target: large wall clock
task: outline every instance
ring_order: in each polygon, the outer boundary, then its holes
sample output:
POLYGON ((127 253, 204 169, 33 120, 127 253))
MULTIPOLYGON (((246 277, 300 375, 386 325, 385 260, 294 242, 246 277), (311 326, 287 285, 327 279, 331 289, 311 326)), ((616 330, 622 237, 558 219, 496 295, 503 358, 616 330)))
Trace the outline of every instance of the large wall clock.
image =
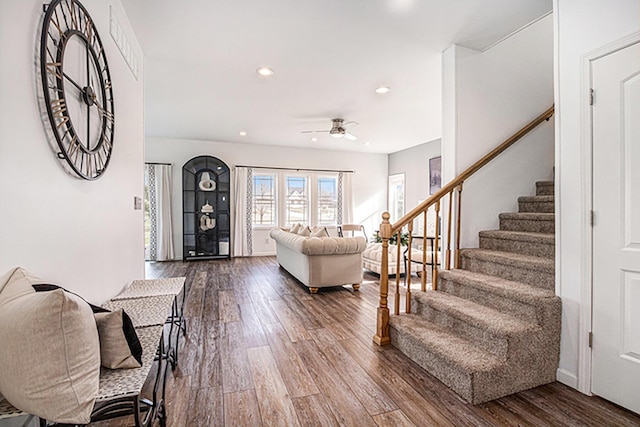
POLYGON ((42 28, 40 51, 40 71, 44 94, 44 101, 50 125, 57 144, 56 153, 59 159, 64 160, 75 174, 84 179, 95 180, 105 172, 111 157, 114 139, 114 104, 112 82, 103 44, 92 19, 87 11, 78 0, 54 0, 49 4, 44 6, 46 10, 42 28))

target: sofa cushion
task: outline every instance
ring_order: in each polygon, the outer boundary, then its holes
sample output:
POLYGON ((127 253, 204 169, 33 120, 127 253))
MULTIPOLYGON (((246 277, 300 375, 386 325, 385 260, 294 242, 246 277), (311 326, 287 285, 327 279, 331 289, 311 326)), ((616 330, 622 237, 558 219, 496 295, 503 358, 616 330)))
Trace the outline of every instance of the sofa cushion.
POLYGON ((35 292, 31 284, 42 281, 19 267, 0 278, 0 358, 2 365, 0 371, 0 393, 14 406, 25 412, 59 423, 84 424, 89 422, 99 384, 100 362, 98 333, 92 310, 82 298, 61 289, 47 292, 35 292))

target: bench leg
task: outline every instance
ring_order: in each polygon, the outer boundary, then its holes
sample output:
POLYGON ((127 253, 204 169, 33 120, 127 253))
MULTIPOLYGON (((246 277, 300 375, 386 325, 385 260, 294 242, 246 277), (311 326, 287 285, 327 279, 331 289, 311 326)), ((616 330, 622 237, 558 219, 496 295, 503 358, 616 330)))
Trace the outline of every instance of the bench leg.
POLYGON ((352 287, 354 291, 358 291, 359 290, 361 285, 359 284, 361 283, 356 283, 358 284, 352 284, 352 287))
POLYGON ((317 294, 319 289, 318 287, 310 287, 309 290, 310 293, 313 294, 317 294))

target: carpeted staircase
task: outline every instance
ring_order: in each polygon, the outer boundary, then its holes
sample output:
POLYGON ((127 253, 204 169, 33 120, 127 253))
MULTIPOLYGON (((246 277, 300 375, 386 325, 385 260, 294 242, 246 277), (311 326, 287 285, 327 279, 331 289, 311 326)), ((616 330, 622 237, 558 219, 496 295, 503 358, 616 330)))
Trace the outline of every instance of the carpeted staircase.
POLYGON ((554 381, 559 360, 561 301, 555 294, 554 257, 554 182, 537 182, 535 197, 519 197, 519 213, 500 213, 500 230, 480 231, 480 248, 461 250, 461 269, 439 270, 439 291, 414 292, 412 298, 412 314, 391 317, 390 332, 392 344, 468 401, 477 404, 554 381))

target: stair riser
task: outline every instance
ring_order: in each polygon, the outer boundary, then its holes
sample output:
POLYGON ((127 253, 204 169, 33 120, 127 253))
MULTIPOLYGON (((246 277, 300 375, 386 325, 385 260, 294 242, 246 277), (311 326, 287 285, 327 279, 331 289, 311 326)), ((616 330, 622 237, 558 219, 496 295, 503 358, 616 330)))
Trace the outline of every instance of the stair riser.
POLYGON ((535 306, 495 294, 486 292, 482 289, 443 278, 438 281, 439 290, 477 303, 497 310, 504 313, 508 313, 521 319, 535 323, 544 327, 542 324, 543 319, 541 314, 539 314, 535 306))
MULTIPOLYGON (((500 277, 507 280, 516 281, 546 289, 555 289, 555 274, 542 270, 538 270, 533 268, 527 269, 521 267, 497 263, 495 262, 473 258, 468 258, 463 255, 461 258, 461 268, 467 270, 494 276, 500 277)), ((535 267, 533 264, 529 267, 535 267)))
POLYGON ((519 212, 526 213, 555 213, 555 206, 554 202, 519 202, 519 212))
POLYGON ((481 235, 479 240, 481 249, 494 250, 541 257, 549 259, 555 259, 555 245, 551 244, 551 245, 543 243, 512 240, 489 237, 483 237, 481 235))
POLYGON ((500 218, 500 230, 509 231, 535 232, 540 233, 551 234, 555 233, 555 220, 538 220, 522 219, 504 218, 500 218))
POLYGON ((509 344, 507 338, 503 336, 497 336, 487 331, 465 322, 452 316, 448 313, 435 309, 412 298, 412 312, 422 317, 431 322, 439 325, 456 332, 456 334, 465 338, 472 342, 478 347, 482 348, 499 357, 506 360, 509 349, 509 344))
POLYGON ((437 354, 430 351, 430 349, 410 335, 396 329, 392 323, 390 329, 391 344, 439 380, 452 389, 465 400, 473 403, 474 397, 473 372, 469 372, 437 354))
POLYGON ((537 182, 536 187, 536 195, 539 196, 554 195, 554 185, 550 185, 538 184, 537 182))
POLYGON ((470 403, 478 404, 520 391, 555 381, 557 362, 557 354, 559 354, 559 342, 553 342, 542 352, 538 351, 528 352, 526 356, 510 363, 506 363, 499 369, 476 372, 470 372, 466 370, 453 360, 449 360, 435 352, 411 335, 394 327, 392 321, 390 329, 391 344, 441 381, 470 403), (548 357, 549 353, 554 356, 548 357))

